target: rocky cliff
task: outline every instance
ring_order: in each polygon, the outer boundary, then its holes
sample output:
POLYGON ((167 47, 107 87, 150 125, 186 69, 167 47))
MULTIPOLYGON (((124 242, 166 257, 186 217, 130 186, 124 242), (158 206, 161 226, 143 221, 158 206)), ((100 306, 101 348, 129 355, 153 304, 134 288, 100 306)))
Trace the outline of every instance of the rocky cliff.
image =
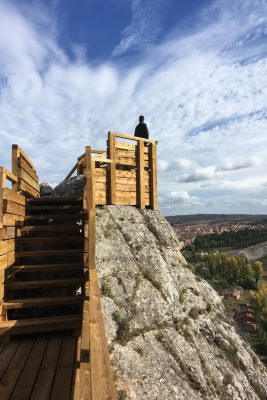
POLYGON ((240 400, 267 399, 267 375, 266 370, 249 346, 237 333, 233 323, 226 315, 220 297, 207 282, 195 276, 186 266, 186 262, 179 250, 179 243, 173 230, 163 216, 158 212, 147 210, 139 210, 133 207, 113 206, 106 206, 97 210, 97 267, 101 284, 102 302, 119 400, 204 399, 232 399, 240 400))

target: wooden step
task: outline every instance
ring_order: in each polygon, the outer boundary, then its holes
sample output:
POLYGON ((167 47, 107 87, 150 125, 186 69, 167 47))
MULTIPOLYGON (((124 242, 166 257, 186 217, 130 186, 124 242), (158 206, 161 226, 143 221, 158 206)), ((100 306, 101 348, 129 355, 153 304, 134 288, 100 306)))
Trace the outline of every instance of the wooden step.
POLYGON ((35 244, 50 243, 50 242, 54 243, 58 242, 64 244, 62 243, 71 242, 83 242, 83 237, 81 236, 70 236, 68 237, 40 237, 36 238, 28 237, 24 237, 16 238, 16 240, 18 243, 35 244))
POLYGON ((38 210, 45 211, 54 210, 67 211, 78 210, 82 210, 82 204, 51 204, 39 205, 39 203, 35 203, 37 204, 29 204, 31 205, 27 206, 27 210, 35 211, 38 210))
POLYGON ((75 315, 59 316, 48 317, 38 318, 32 318, 21 320, 0 321, 0 336, 6 336, 24 334, 34 333, 38 332, 57 331, 75 329, 81 329, 81 314, 73 314, 75 315))
POLYGON ((74 224, 69 224, 67 225, 64 224, 60 225, 50 225, 40 226, 36 225, 36 226, 31 225, 16 229, 19 231, 17 232, 23 232, 42 231, 56 231, 75 230, 83 229, 83 227, 82 225, 74 224))
POLYGON ((70 203, 78 204, 82 202, 83 196, 81 195, 77 195, 79 196, 63 197, 59 197, 61 196, 55 197, 43 197, 36 199, 37 198, 31 199, 29 199, 28 202, 30 205, 38 203, 38 204, 45 203, 50 203, 50 204, 54 202, 57 203, 72 204, 70 203))
POLYGON ((38 215, 29 215, 25 216, 25 220, 67 220, 71 219, 82 220, 84 216, 82 213, 78 214, 77 213, 75 214, 56 214, 38 215))
POLYGON ((57 306, 58 305, 79 304, 83 302, 85 296, 79 295, 76 296, 54 297, 43 298, 39 298, 8 300, 3 303, 2 302, 2 307, 4 310, 13 309, 29 308, 36 307, 57 306))
POLYGON ((83 253, 83 249, 64 249, 62 250, 55 250, 35 251, 19 251, 15 253, 16 258, 35 257, 47 257, 56 256, 75 255, 82 255, 83 253))
POLYGON ((5 286, 9 289, 13 290, 28 289, 46 288, 49 287, 67 287, 80 285, 84 282, 84 278, 67 278, 65 279, 48 279, 44 280, 26 281, 8 281, 10 280, 5 281, 5 286))
POLYGON ((83 266, 79 263, 67 263, 65 264, 48 264, 20 265, 16 265, 9 268, 8 268, 7 272, 10 272, 10 276, 17 272, 21 273, 26 272, 46 272, 51 271, 74 270, 78 270, 83 268, 83 266))

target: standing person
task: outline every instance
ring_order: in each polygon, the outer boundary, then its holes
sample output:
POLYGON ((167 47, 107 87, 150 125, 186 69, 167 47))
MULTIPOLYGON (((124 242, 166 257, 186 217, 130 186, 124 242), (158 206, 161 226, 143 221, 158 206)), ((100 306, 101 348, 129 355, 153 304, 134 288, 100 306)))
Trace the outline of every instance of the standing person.
POLYGON ((134 136, 146 139, 149 139, 149 133, 148 128, 145 122, 144 121, 144 116, 141 115, 139 118, 139 123, 136 127, 135 130, 135 134, 134 136))

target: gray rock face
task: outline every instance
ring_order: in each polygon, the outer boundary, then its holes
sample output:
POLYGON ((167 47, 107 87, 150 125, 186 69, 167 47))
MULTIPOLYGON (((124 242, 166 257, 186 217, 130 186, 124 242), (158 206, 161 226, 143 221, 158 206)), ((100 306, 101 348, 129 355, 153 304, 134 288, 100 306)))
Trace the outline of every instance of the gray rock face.
POLYGON ((186 266, 186 262, 180 252, 177 237, 165 218, 159 212, 148 210, 139 210, 133 207, 115 206, 106 206, 97 210, 97 268, 101 282, 102 302, 118 395, 118 399, 141 400, 186 400, 219 399, 240 400, 267 399, 267 376, 266 369, 248 345, 237 333, 232 321, 226 316, 223 305, 219 296, 206 281, 196 277, 186 266))
POLYGON ((57 196, 61 196, 65 197, 79 195, 79 194, 83 194, 84 181, 84 177, 85 176, 82 175, 74 177, 62 182, 57 186, 55 187, 54 191, 54 195, 57 196))
POLYGON ((40 193, 41 197, 55 196, 54 195, 54 191, 52 187, 46 182, 41 182, 40 185, 40 193))

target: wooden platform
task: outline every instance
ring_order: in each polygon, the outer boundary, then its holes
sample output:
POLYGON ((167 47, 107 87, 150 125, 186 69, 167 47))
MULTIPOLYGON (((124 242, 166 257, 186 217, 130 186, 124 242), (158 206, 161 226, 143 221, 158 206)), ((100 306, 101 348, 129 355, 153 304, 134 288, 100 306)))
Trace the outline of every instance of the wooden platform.
POLYGON ((73 394, 73 382, 75 381, 77 340, 71 333, 65 332, 57 332, 55 333, 22 336, 18 337, 12 337, 10 342, 6 344, 0 344, 0 400, 68 400, 72 398, 73 394))

